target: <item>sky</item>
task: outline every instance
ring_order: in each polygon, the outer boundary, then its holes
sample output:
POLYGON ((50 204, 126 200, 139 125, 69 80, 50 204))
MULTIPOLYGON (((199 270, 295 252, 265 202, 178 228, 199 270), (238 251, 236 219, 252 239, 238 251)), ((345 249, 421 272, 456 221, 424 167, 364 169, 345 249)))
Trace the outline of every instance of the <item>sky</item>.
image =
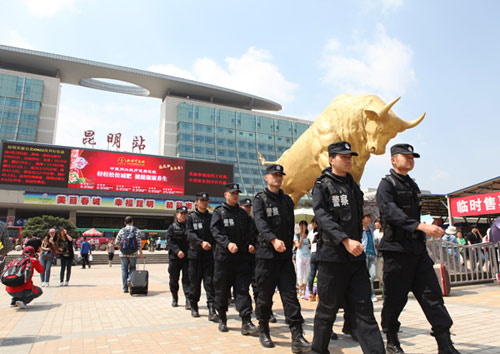
MULTIPOLYGON (((496 103, 500 101, 498 85, 500 76, 500 26, 498 22, 500 2, 493 0, 474 1, 456 0, 433 1, 429 0, 287 1, 175 1, 20 0, 0 2, 0 44, 36 50, 173 75, 238 90, 276 101, 284 107, 278 114, 313 121, 335 97, 345 93, 366 93, 378 95, 385 103, 402 96, 392 110, 402 119, 413 120, 426 111, 426 117, 420 125, 397 135, 387 146, 400 142, 410 143, 421 156, 411 174, 423 190, 444 194, 500 175, 495 162, 500 150, 497 138, 499 126, 496 103)), ((122 132, 122 151, 130 151, 133 137, 141 134, 146 140, 146 153, 158 154, 158 135, 161 100, 124 95, 63 84, 56 144, 82 147, 83 130, 93 129, 96 133, 97 148, 107 149, 106 134, 122 132)), ((365 167, 360 188, 375 188, 390 168, 390 156, 372 156, 365 167)))

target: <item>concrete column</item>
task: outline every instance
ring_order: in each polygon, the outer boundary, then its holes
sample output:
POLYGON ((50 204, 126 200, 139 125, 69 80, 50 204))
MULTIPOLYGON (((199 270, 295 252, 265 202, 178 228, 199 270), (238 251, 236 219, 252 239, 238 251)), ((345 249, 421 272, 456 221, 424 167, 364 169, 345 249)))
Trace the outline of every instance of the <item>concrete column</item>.
POLYGON ((69 215, 69 220, 72 224, 76 226, 76 217, 77 213, 76 210, 70 210, 69 215))

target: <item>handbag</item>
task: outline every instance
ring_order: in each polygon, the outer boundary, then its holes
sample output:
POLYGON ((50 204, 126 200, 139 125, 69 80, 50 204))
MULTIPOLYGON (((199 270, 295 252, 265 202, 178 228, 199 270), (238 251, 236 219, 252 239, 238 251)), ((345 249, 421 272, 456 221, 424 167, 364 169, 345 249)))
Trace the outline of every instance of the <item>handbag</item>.
POLYGON ((41 253, 42 259, 52 259, 54 257, 51 252, 52 251, 44 251, 41 253))
POLYGON ((93 256, 94 255, 90 254, 88 260, 89 258, 89 262, 93 261, 93 256))

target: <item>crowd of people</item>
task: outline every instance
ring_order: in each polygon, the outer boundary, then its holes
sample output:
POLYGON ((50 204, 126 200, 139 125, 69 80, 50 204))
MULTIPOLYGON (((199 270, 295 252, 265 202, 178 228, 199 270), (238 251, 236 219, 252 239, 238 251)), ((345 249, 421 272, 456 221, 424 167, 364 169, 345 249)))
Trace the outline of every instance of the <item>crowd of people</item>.
MULTIPOLYGON (((364 213, 363 194, 351 175, 352 157, 357 155, 348 142, 335 142, 328 147, 329 165, 318 178, 312 190, 314 218, 310 232, 306 221, 300 222, 300 232, 295 234, 294 205, 292 200, 281 188, 285 174, 283 166, 276 164, 267 165, 265 174, 266 188, 255 196, 253 201, 239 201, 240 189, 237 183, 226 184, 224 188, 225 201, 211 213, 208 209, 209 196, 206 192, 197 193, 195 210, 190 212, 183 206, 176 209, 175 221, 167 230, 169 284, 173 307, 179 306, 180 280, 185 300, 185 308, 198 318, 202 282, 205 289, 209 320, 217 323, 219 332, 227 332, 227 310, 232 297, 240 317, 242 335, 258 335, 260 344, 268 349, 275 346, 270 334, 269 322, 273 319, 272 300, 277 289, 283 305, 285 318, 291 332, 291 348, 294 353, 306 352, 327 353, 330 340, 335 337, 332 328, 339 308, 344 308, 344 328, 359 344, 364 353, 404 353, 398 338, 400 316, 406 304, 409 291, 413 292, 432 327, 432 335, 436 338, 439 354, 458 354, 450 338, 452 320, 445 307, 441 290, 426 248, 426 235, 439 239, 445 233, 441 227, 420 222, 420 190, 408 173, 414 166, 414 158, 420 157, 409 144, 397 144, 391 147, 391 162, 393 167, 380 183, 377 194, 380 217, 371 228, 371 215, 364 213), (308 290, 311 299, 318 300, 314 320, 312 344, 304 338, 301 308, 298 296, 304 296, 308 290), (372 282, 378 277, 383 280, 385 290, 381 326, 388 340, 385 346, 373 309, 373 301, 377 301, 372 282), (254 309, 258 327, 251 321, 254 309), (250 295, 250 285, 253 289, 254 304, 250 295), (313 283, 317 277, 317 293, 313 283), (296 251, 295 265, 293 259, 294 247, 296 251)), ((108 245, 110 262, 114 254, 113 245, 120 246, 123 292, 130 292, 131 274, 136 270, 137 258, 142 258, 142 234, 129 215, 113 243, 108 245)), ((41 242, 45 252, 62 253, 64 258, 73 256, 64 249, 64 243, 71 244, 71 237, 60 231, 57 241, 50 232, 41 242)), ((15 289, 8 289, 16 303, 22 298, 25 303, 32 300, 15 289)), ((47 283, 47 273, 41 263, 37 270, 45 274, 42 279, 47 283)), ((24 253, 31 257, 34 253, 33 247, 26 247, 24 253)), ((32 286, 31 298, 42 290, 32 286)), ((64 272, 61 266, 61 285, 64 272)))

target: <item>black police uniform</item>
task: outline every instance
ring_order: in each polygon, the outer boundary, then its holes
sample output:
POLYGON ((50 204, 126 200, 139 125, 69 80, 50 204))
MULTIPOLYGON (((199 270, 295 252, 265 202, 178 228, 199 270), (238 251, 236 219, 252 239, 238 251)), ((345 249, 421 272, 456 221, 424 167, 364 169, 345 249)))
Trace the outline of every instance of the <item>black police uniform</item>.
MULTIPOLYGON (((280 189, 278 193, 273 193, 267 188, 255 196, 253 204, 253 212, 257 230, 258 231, 256 249, 256 264, 255 271, 258 294, 256 309, 256 315, 259 322, 261 333, 266 335, 269 343, 273 346, 269 336, 269 320, 272 313, 272 299, 277 286, 283 304, 286 323, 290 326, 292 333, 292 352, 299 352, 310 349, 310 345, 302 336, 302 325, 304 321, 301 312, 301 307, 297 297, 296 288, 296 274, 292 259, 293 240, 295 223, 294 218, 294 205, 292 199, 280 189), (271 242, 274 238, 284 242, 286 250, 281 253, 277 252, 271 242)), ((266 173, 284 173, 281 165, 271 165, 266 169, 266 173)))
POLYGON ((169 264, 168 268, 169 276, 169 283, 170 289, 173 299, 174 306, 176 306, 178 300, 179 280, 180 274, 182 270, 182 285, 184 294, 186 298, 186 305, 189 305, 189 298, 190 284, 188 271, 189 267, 188 257, 188 245, 186 233, 186 223, 179 223, 176 219, 172 225, 170 225, 167 231, 167 247, 169 251, 169 264), (177 254, 180 250, 186 255, 182 258, 178 258, 177 254))
MULTIPOLYGON (((258 293, 258 289, 256 284, 255 269, 255 254, 249 254, 249 266, 252 273, 251 284, 253 296, 255 304, 257 303, 258 293)), ((252 200, 248 198, 247 198, 240 201, 240 206, 252 206, 252 200)), ((250 215, 250 217, 253 223, 255 223, 252 215, 250 215)))
MULTIPOLYGON (((348 238, 361 242, 362 234, 363 194, 349 173, 344 177, 335 175, 330 167, 325 169, 315 183, 313 190, 313 208, 320 235, 316 257, 319 264, 318 271, 318 290, 319 300, 316 310, 314 322, 314 336, 312 346, 313 351, 321 353, 329 353, 328 348, 332 328, 338 309, 342 307, 351 314, 352 331, 356 336, 364 353, 385 353, 384 346, 377 323, 374 316, 371 298, 371 287, 364 252, 359 256, 355 257, 347 251, 341 241, 348 238)), ((328 153, 351 153, 349 144, 344 142, 331 144, 328 153)))
POLYGON ((396 335, 400 327, 399 316, 406 304, 409 291, 412 291, 432 326, 433 334, 448 333, 452 324, 452 320, 445 307, 440 287, 433 268, 433 263, 427 252, 425 241, 426 237, 424 233, 416 229, 420 222, 420 200, 421 194, 418 186, 409 176, 400 175, 391 169, 390 174, 383 178, 379 185, 376 198, 379 209, 384 230, 384 235, 379 245, 379 251, 383 253, 384 263, 384 300, 382 312, 382 327, 384 332, 389 334, 396 335))
MULTIPOLYGON (((212 216, 208 210, 202 213, 198 209, 189 213, 186 221, 187 237, 189 245, 188 255, 189 263, 190 289, 190 301, 193 310, 198 310, 198 303, 200 299, 201 289, 201 283, 202 279, 207 299, 207 303, 211 317, 214 310, 215 295, 213 282, 214 266, 213 249, 215 242, 210 230, 210 224, 212 216), (202 241, 208 242, 213 248, 209 250, 204 250, 200 245, 202 241)), ((216 320, 213 316, 211 320, 216 320)))
POLYGON ((249 245, 254 243, 254 236, 255 232, 254 225, 246 211, 240 208, 239 204, 232 206, 224 202, 223 204, 215 209, 212 216, 210 228, 213 236, 216 242, 214 253, 215 263, 214 272, 215 306, 219 314, 220 320, 225 323, 231 285, 234 291, 236 308, 244 324, 250 322, 252 307, 251 299, 249 293, 249 286, 251 279, 251 272, 249 266, 249 254, 248 249, 249 245), (234 254, 229 251, 227 247, 229 243, 235 243, 239 250, 234 254))

